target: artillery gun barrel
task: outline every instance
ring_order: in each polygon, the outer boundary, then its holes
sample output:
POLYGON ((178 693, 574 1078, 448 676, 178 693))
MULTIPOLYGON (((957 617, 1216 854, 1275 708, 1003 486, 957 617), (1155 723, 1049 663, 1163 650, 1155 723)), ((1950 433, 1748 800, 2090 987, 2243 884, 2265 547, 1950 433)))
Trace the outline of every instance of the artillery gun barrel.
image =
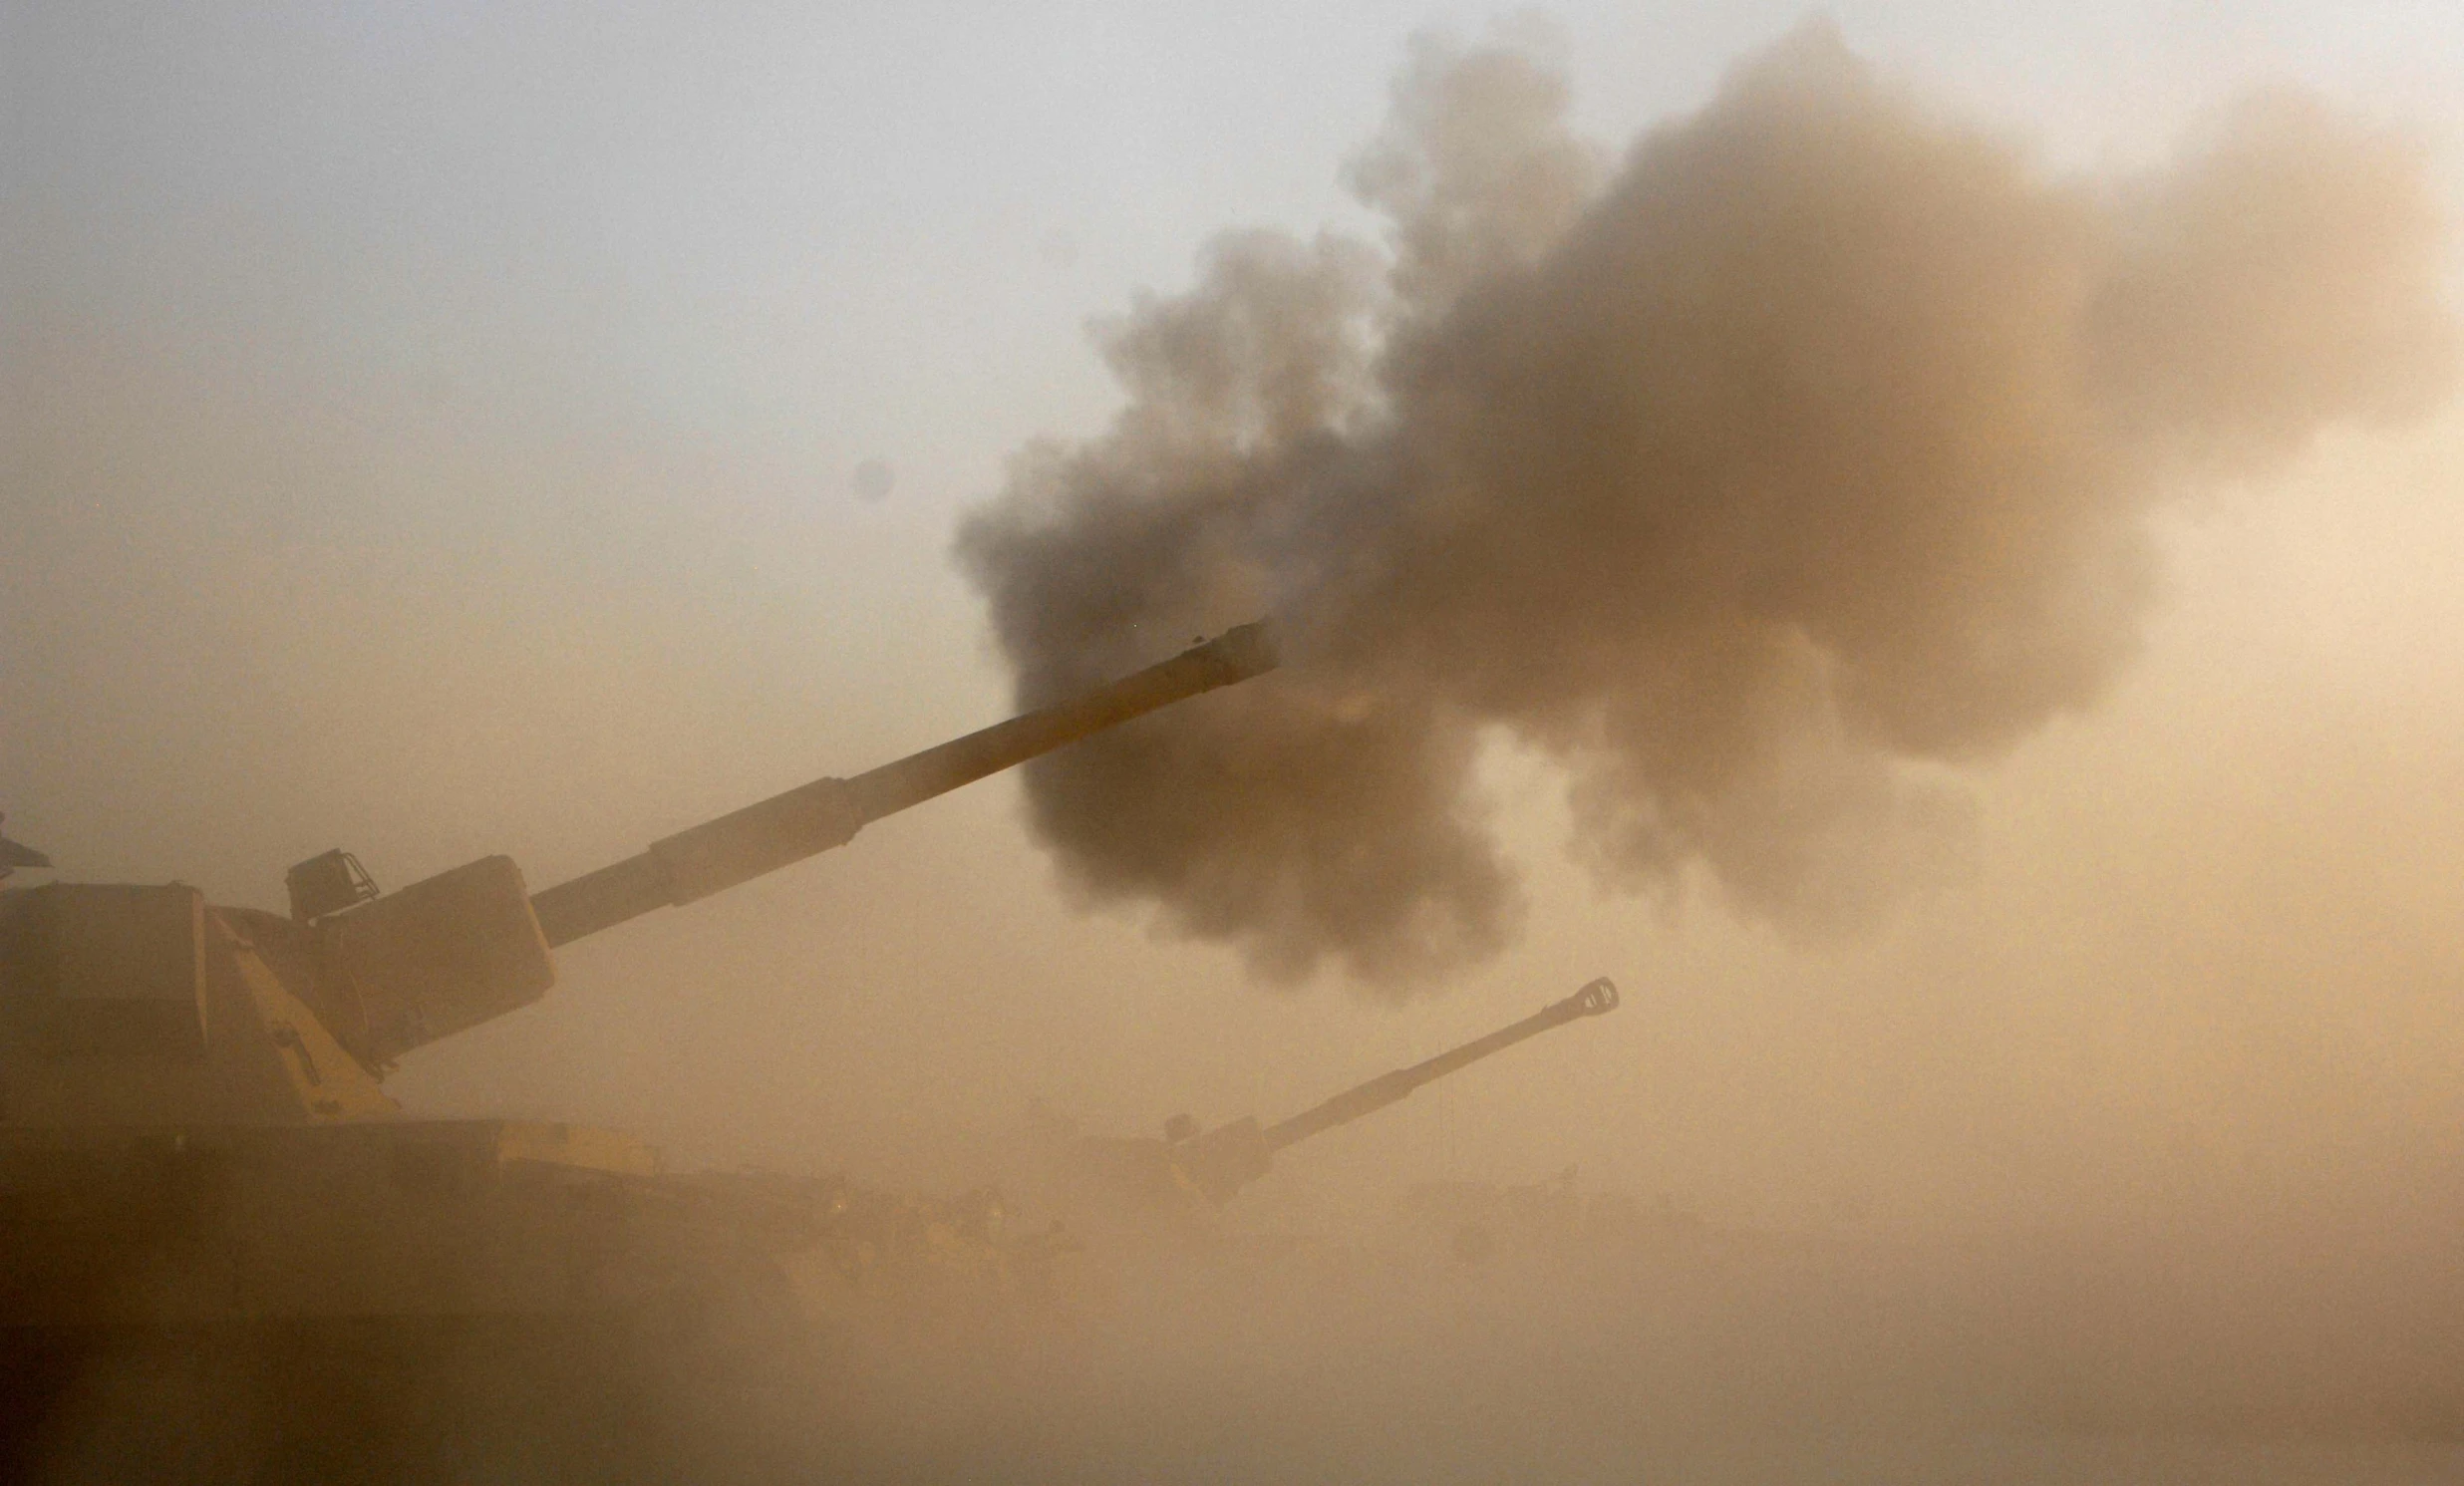
POLYGON ((1620 1004, 1614 983, 1605 977, 1592 981, 1574 994, 1521 1021, 1421 1062, 1374 1078, 1263 1130, 1264 1149, 1269 1154, 1401 1100, 1421 1086, 1551 1029, 1582 1018, 1607 1014, 1620 1004))
POLYGON ((1263 620, 1243 626, 1091 693, 1032 712, 855 776, 822 778, 660 840, 643 853, 538 892, 529 900, 547 944, 555 948, 659 908, 689 902, 845 843, 864 825, 1175 702, 1272 671, 1279 664, 1271 629, 1263 620))

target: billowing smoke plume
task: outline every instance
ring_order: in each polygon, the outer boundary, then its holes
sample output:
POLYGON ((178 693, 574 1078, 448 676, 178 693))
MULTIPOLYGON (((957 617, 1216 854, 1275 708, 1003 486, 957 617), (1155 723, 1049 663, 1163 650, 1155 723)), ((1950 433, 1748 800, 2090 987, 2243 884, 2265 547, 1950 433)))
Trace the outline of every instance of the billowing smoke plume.
POLYGON ((1420 48, 1397 89, 1393 123, 1352 168, 1355 190, 1393 220, 1390 250, 1256 231, 1216 240, 1191 293, 1141 302, 1103 338, 1129 404, 1101 439, 1031 448, 960 540, 1029 705, 1101 681, 1260 613, 1279 620, 1289 669, 1056 755, 1029 771, 1033 819, 1086 899, 1156 901, 1179 930, 1238 943, 1265 975, 1300 977, 1331 955, 1363 978, 1400 987, 1501 947, 1517 922, 1516 880, 1485 823, 1473 765, 1492 728, 1565 763, 1580 852, 1618 884, 1667 888, 1698 866, 1738 905, 1793 930, 1850 924, 1905 883, 1963 816, 1941 766, 1993 757, 2053 715, 2091 703, 2131 655, 2156 584, 2148 517, 2169 497, 2282 464, 2323 424, 2414 415, 2444 393, 2457 341, 2438 289, 2440 226, 2410 147, 2296 95, 2260 95, 2232 110, 2163 169, 2121 178, 2055 176, 2016 146, 1881 79, 1818 25, 1743 63, 1702 113, 1649 133, 1613 172, 1565 131, 1563 79, 1520 51, 1420 48))

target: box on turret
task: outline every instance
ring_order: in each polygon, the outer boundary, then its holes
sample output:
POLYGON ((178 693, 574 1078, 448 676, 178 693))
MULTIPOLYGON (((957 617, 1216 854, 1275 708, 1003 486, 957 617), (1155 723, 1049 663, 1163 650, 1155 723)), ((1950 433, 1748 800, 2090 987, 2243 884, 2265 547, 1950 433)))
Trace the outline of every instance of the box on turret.
POLYGON ((0 1013, 26 1051, 45 1057, 132 1056, 195 1059, 204 1055, 202 895, 185 885, 52 884, 0 894, 0 1013))

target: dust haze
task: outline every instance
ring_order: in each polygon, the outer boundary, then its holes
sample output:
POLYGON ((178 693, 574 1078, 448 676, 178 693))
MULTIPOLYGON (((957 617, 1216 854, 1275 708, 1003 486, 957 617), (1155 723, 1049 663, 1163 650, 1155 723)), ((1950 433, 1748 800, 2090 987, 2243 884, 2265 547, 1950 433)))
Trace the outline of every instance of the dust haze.
POLYGON ((2157 583, 2149 517, 2217 480, 2278 470, 2323 427, 2418 416, 2447 388, 2457 344, 2440 296, 2441 228, 2414 147, 2294 92, 2259 94, 2228 110, 2161 168, 2131 174, 2055 175, 2009 138, 1955 116, 1852 56, 1831 26, 1813 22, 1738 66, 1704 110, 1647 133, 1610 174, 1566 129, 1564 80, 1526 52, 1421 47, 1396 91, 1394 121, 1351 170, 1361 198, 1392 218, 1391 251, 1253 231, 1218 238, 1189 294, 1143 302, 1102 338, 1128 402, 1107 436, 1023 453, 1004 497, 967 526, 960 552, 990 603, 1025 704, 1041 704, 1256 612, 1276 616, 1291 668, 1278 684, 1188 709, 1028 768, 1034 823, 1088 900, 1154 900, 1186 934, 1235 942, 1264 975, 1296 979, 1331 958, 1362 979, 1407 988, 1506 947, 1523 906, 1476 773, 1490 732, 1546 753, 1571 774, 1574 850, 1612 884, 1669 891, 1697 865, 1744 911, 1811 933, 1855 923, 1959 853, 1968 800, 1927 766, 1994 760, 2049 718, 2093 705, 2136 651, 2157 583))
MULTIPOLYGON (((470 114, 350 81, 307 28, 230 74, 190 66, 198 19, 160 22, 172 80, 108 92, 116 132, 279 163, 284 193, 218 214, 140 171, 69 171, 16 225, 28 302, 9 305, 0 549, 0 810, 71 879, 197 882, 217 902, 275 906, 285 864, 343 844, 391 888, 498 849, 550 883, 820 772, 851 773, 1266 612, 1285 626, 1292 667, 1049 769, 936 801, 807 866, 571 947, 542 1005, 412 1055, 387 1084, 419 1117, 517 1112, 638 1131, 683 1171, 753 1165, 940 1195, 1001 1182, 1030 1235, 1059 1218, 1088 1246, 1046 1310, 950 1300, 834 1324, 817 1369, 684 1407, 704 1479, 2438 1482, 2464 1459, 2464 1304, 2451 1259, 2464 1201, 2464 423, 2446 406, 2453 260, 2435 204, 2460 198, 2446 137, 2387 128, 2356 88, 2309 94, 2199 76, 2208 122, 2116 165, 2056 163, 2025 104, 1953 103, 1855 21, 1765 45, 1620 154, 1565 122, 1584 98, 1542 47, 1412 46, 1384 127, 1286 145, 1384 218, 1386 233, 1236 232, 1172 289, 1214 202, 1105 336, 1124 406, 1050 393, 1078 313, 1123 302, 1110 281, 1030 334, 897 282, 841 360, 919 400, 912 436, 853 426, 843 385, 764 421, 810 366, 757 361, 742 260, 665 238, 635 280, 585 248, 653 219, 826 239, 841 219, 793 215, 810 146, 730 197, 694 121, 769 98, 797 39, 749 34, 627 52, 620 27, 447 68, 470 114), (1056 1192, 1022 1128, 1034 1099, 1096 1134, 1281 1115, 1507 1022, 1605 972, 1628 1003, 1287 1154, 1192 1244, 1109 1229, 1056 1192), (687 344, 746 373, 753 418, 685 413, 623 330, 670 294, 730 333, 687 344), (313 85, 328 104, 232 140, 172 108, 191 87, 245 112, 313 85), (679 178, 629 173, 627 119, 679 146, 679 178), (1431 1221, 1412 1190, 1446 1182, 1490 1217, 1431 1221), (900 471, 879 504, 846 493, 866 457, 900 471), (454 236, 465 188, 491 230, 454 236)), ((488 1453, 553 1415, 537 1372, 478 1378, 432 1477, 623 1479, 638 1427, 488 1453)), ((180 1377, 107 1378, 74 1402, 97 1460, 195 1403, 180 1377)), ((1035 273, 966 237, 934 265, 1019 295, 1035 273)), ((309 1402, 398 1380, 327 1366, 309 1402)), ((763 316, 818 288, 819 270, 761 288, 763 316)), ((987 142, 1017 119, 938 95, 987 142)), ((936 253, 932 222, 882 231, 936 253)))

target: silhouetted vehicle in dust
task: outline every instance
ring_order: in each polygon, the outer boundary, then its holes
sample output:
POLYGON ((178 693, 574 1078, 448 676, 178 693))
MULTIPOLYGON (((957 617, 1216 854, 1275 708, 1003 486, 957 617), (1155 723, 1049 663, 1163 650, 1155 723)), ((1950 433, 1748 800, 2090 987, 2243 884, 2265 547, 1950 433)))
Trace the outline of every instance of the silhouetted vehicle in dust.
POLYGON ((0 1333, 14 1344, 0 1379, 21 1422, 45 1408, 43 1381, 114 1338, 324 1334, 372 1337, 515 1322, 678 1332, 715 1313, 776 1314, 795 1296, 801 1266, 829 1269, 889 1241, 865 1229, 976 1234, 988 1208, 963 1201, 946 1214, 870 1201, 840 1184, 716 1174, 666 1175, 649 1145, 617 1132, 537 1121, 405 1118, 380 1083, 400 1055, 537 1001, 557 980, 554 949, 669 904, 683 904, 844 843, 867 823, 1188 697, 1258 676, 1277 664, 1266 628, 1250 624, 1110 685, 849 778, 824 778, 660 840, 643 853, 533 895, 511 859, 495 855, 383 894, 349 853, 331 850, 289 870, 289 915, 207 904, 192 887, 56 882, 0 892, 0 1333))

